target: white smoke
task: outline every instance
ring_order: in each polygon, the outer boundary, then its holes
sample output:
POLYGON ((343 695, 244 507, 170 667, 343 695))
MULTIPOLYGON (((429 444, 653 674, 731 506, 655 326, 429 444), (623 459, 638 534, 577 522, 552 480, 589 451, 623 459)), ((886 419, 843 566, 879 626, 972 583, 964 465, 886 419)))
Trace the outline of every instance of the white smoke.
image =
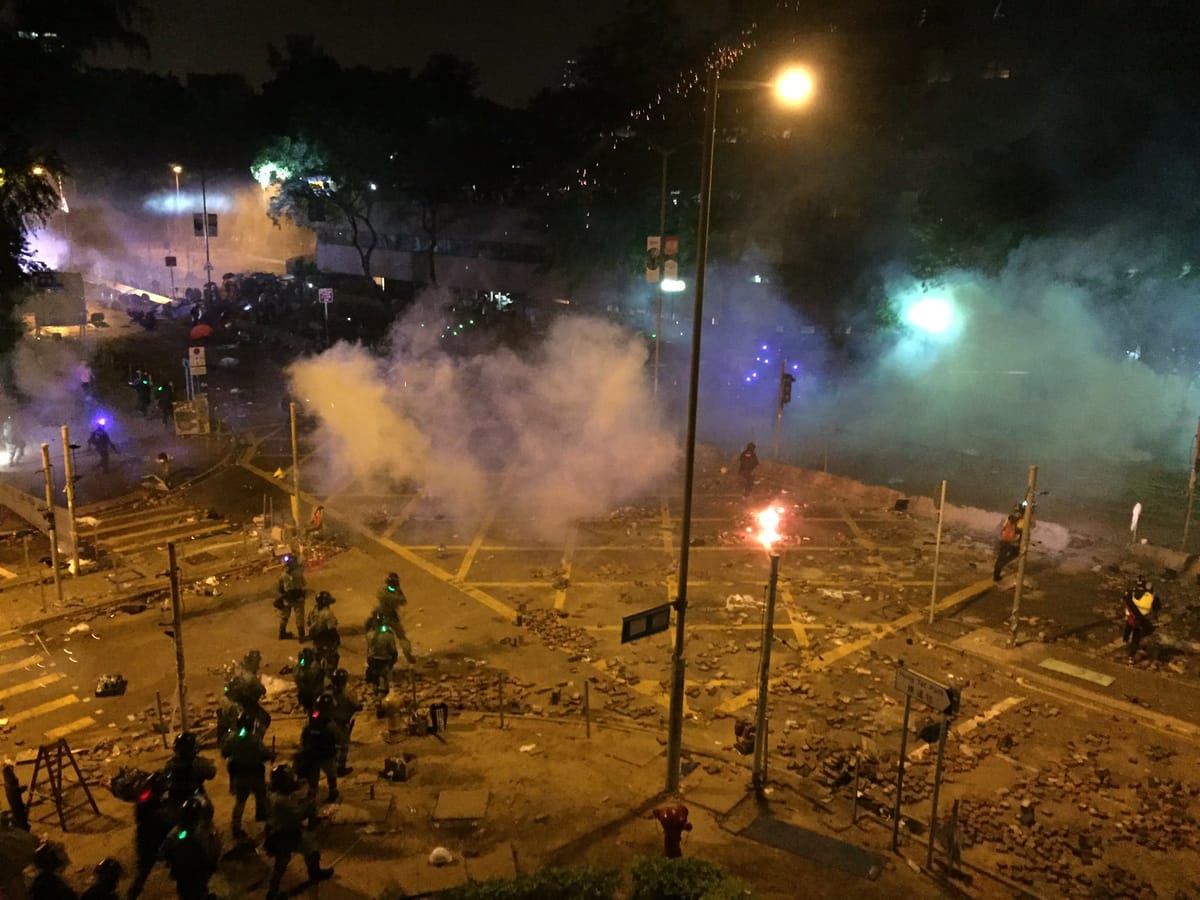
POLYGON ((643 498, 673 471, 679 451, 674 436, 659 423, 645 373, 647 350, 624 329, 605 321, 581 317, 560 319, 551 326, 543 342, 524 356, 507 349, 492 349, 472 355, 444 353, 436 297, 430 296, 392 328, 390 354, 379 358, 358 345, 338 344, 322 354, 296 363, 289 370, 294 392, 319 419, 318 439, 327 489, 353 480, 376 487, 412 483, 454 521, 467 521, 496 505, 505 522, 535 536, 554 536, 570 521, 605 515, 616 505, 643 498))

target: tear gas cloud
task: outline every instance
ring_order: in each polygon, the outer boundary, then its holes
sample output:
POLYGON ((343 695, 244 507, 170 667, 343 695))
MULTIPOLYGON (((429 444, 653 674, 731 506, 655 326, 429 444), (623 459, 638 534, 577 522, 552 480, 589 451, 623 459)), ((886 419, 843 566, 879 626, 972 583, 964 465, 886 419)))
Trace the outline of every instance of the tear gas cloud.
MULTIPOLYGON (((1186 461, 1200 403, 1194 376, 1200 373, 1200 351, 1192 340, 1199 291, 1188 264, 1131 228, 1111 228, 1085 235, 1030 241, 1014 250, 996 277, 958 270, 926 284, 895 275, 886 279, 889 303, 901 325, 869 337, 851 334, 862 362, 852 371, 833 370, 797 338, 805 323, 776 296, 756 297, 746 322, 705 328, 704 366, 728 366, 731 345, 746 346, 749 331, 775 343, 801 347, 790 354, 804 363, 784 418, 784 439, 794 458, 828 442, 885 456, 936 450, 997 457, 1018 455, 1036 460, 1186 461), (945 301, 951 315, 942 332, 925 331, 904 320, 914 304, 931 296, 945 301)), ((778 367, 749 404, 731 387, 733 371, 710 374, 702 402, 702 436, 732 448, 751 437, 771 434, 778 367)))
POLYGON ((565 524, 573 520, 607 515, 615 506, 643 498, 673 472, 679 453, 675 436, 658 423, 645 373, 646 348, 620 326, 583 316, 555 321, 538 347, 521 355, 505 348, 461 356, 445 352, 439 312, 446 298, 434 290, 392 328, 389 354, 377 358, 358 345, 338 344, 320 355, 294 363, 289 372, 294 393, 319 420, 317 440, 326 490, 342 486, 351 478, 367 484, 414 482, 453 521, 469 521, 497 503, 503 524, 543 539, 559 537, 565 524))

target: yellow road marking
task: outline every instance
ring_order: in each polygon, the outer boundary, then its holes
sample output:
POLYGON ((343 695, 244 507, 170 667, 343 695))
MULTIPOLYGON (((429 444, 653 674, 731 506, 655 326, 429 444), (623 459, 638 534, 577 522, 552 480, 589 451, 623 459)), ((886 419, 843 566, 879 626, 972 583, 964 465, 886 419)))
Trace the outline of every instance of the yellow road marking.
MULTIPOLYGON (((1000 701, 981 714, 951 727, 949 731, 959 737, 966 735, 981 725, 995 718, 1023 702, 1026 698, 1020 697, 1009 697, 1000 701)), ((931 744, 922 744, 908 754, 908 759, 913 760, 923 758, 930 750, 931 744)))
MULTIPOLYGON (((562 577, 565 583, 569 585, 572 571, 572 560, 576 545, 578 530, 577 524, 573 523, 568 526, 568 530, 563 554, 562 577)), ((564 610, 566 601, 566 588, 556 589, 554 604, 555 610, 564 610)))
POLYGON ((19 638, 2 643, 0 643, 0 652, 27 646, 28 642, 23 638, 19 638))
POLYGON ((58 727, 44 732, 44 737, 51 740, 56 740, 69 734, 82 729, 96 724, 94 719, 90 717, 84 717, 58 727))
POLYGON ((840 508, 839 513, 841 518, 849 527, 854 537, 855 541, 865 548, 872 550, 877 549, 875 543, 867 538, 863 530, 844 508, 840 508))
MULTIPOLYGON (((510 621, 515 621, 517 614, 515 609, 481 590, 462 583, 445 570, 425 560, 407 548, 390 539, 377 535, 340 509, 311 495, 301 492, 300 498, 304 503, 325 505, 326 514, 339 520, 342 524, 363 537, 391 551, 409 563, 441 581, 455 588, 510 621)), ((248 462, 244 462, 241 467, 270 483, 275 483, 270 474, 248 462)))
POLYGON ((77 696, 70 694, 55 699, 31 708, 16 712, 8 716, 8 720, 11 725, 37 717, 67 706, 81 702, 77 696))
MULTIPOLYGON (((689 623, 686 627, 687 631, 745 631, 762 632, 762 624, 693 624, 689 623)), ((585 627, 589 630, 597 632, 618 632, 622 630, 622 625, 594 625, 585 627)), ((824 629, 832 626, 822 624, 804 625, 804 629, 824 629)))
POLYGON ((782 582, 779 586, 780 596, 793 633, 799 647, 806 648, 810 645, 805 625, 799 618, 794 609, 793 597, 788 584, 782 582))
POLYGON ((6 674, 31 667, 43 661, 43 657, 39 655, 33 655, 12 663, 0 665, 0 675, 6 674))
MULTIPOLYGON (((863 638, 840 645, 810 659, 806 667, 809 671, 816 672, 826 669, 842 659, 924 619, 928 614, 928 609, 911 612, 893 621, 874 626, 873 633, 863 638)), ((994 582, 989 578, 969 585, 940 600, 935 611, 951 607, 992 587, 994 582)), ((757 688, 733 696, 717 706, 717 711, 734 714, 757 696, 757 688)), ((777 683, 782 679, 772 679, 771 684, 777 683)))
POLYGON ((0 691, 0 701, 7 699, 14 696, 41 688, 65 678, 62 673, 50 673, 0 691))

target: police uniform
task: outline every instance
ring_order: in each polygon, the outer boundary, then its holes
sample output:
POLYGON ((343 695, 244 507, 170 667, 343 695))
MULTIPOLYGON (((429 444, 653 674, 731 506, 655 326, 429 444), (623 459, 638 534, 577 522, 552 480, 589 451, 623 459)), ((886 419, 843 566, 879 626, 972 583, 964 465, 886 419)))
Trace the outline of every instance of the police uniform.
POLYGON ((297 559, 293 558, 285 565, 285 570, 278 582, 278 598, 276 602, 279 609, 279 639, 285 639, 291 636, 287 631, 288 621, 294 611, 296 615, 296 624, 299 640, 305 640, 305 606, 306 584, 301 565, 297 559))
POLYGON ((242 818, 248 797, 253 794, 255 801, 255 821, 266 821, 268 808, 265 763, 273 757, 264 745, 260 736, 254 731, 252 718, 244 716, 237 729, 226 738, 222 748, 222 756, 227 759, 227 769, 230 780, 230 790, 235 798, 232 814, 232 832, 235 837, 243 837, 242 818))
MULTIPOLYGON (((337 741, 337 763, 339 775, 347 774, 348 749, 353 729, 355 715, 364 707, 346 686, 344 678, 337 678, 336 673, 329 692, 332 702, 330 715, 334 725, 335 736, 337 741)), ((344 670, 338 670, 344 675, 344 670)))
POLYGON ((320 854, 313 834, 306 825, 316 816, 315 803, 311 797, 299 792, 295 776, 287 766, 277 766, 271 775, 270 813, 267 821, 264 848, 274 859, 267 895, 268 900, 278 898, 281 883, 291 857, 299 852, 305 861, 309 880, 314 883, 332 877, 333 869, 322 869, 319 864, 320 854))
POLYGON ((216 837, 201 811, 201 801, 193 799, 187 802, 181 811, 180 821, 167 835, 160 851, 161 858, 166 862, 172 878, 176 882, 177 896, 182 900, 205 900, 209 896, 208 883, 217 868, 221 850, 216 837))
POLYGON ((135 812, 135 848, 137 864, 135 874, 127 893, 128 900, 136 900, 157 860, 164 840, 171 828, 169 805, 165 795, 166 785, 164 776, 160 773, 153 773, 136 799, 135 812))
POLYGON ((326 603, 319 594, 318 604, 309 615, 307 622, 309 635, 312 639, 318 662, 326 673, 332 673, 338 666, 339 658, 340 636, 337 619, 329 605, 334 602, 331 597, 326 603))
POLYGON ((293 678, 297 691, 297 700, 306 713, 311 712, 324 687, 324 672, 316 661, 316 655, 311 648, 304 648, 301 652, 296 666, 293 671, 293 678))
POLYGON ((212 761, 196 754, 196 743, 194 735, 189 732, 183 732, 176 738, 173 757, 168 761, 162 772, 165 779, 168 801, 179 809, 198 794, 205 795, 204 782, 215 777, 216 767, 212 761))
POLYGON ((324 693, 319 699, 300 735, 300 750, 297 756, 298 775, 309 784, 309 797, 315 797, 319 787, 321 772, 325 774, 329 791, 327 802, 336 802, 339 797, 337 774, 337 737, 332 716, 332 698, 324 693))

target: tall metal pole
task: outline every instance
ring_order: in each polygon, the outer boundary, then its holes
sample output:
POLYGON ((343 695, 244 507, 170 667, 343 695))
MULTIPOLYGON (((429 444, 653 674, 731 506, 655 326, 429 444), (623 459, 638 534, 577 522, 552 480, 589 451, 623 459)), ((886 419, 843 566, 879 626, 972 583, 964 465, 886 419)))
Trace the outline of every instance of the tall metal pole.
POLYGON ((944 753, 948 729, 948 717, 943 713, 940 726, 937 756, 932 796, 926 868, 932 869, 936 838, 939 799, 944 759, 944 753))
POLYGON ((762 645, 760 653, 760 669, 755 721, 754 763, 752 783, 756 793, 761 797, 765 794, 768 744, 767 715, 771 651, 773 642, 773 632, 780 554, 771 553, 770 574, 762 635, 762 645))
POLYGON ((669 707, 666 790, 673 793, 679 789, 684 696, 685 661, 684 652, 691 522, 696 450, 696 433, 704 295, 717 105, 718 73, 715 68, 708 74, 705 99, 705 116, 697 242, 697 271, 692 321, 692 341, 690 367, 683 506, 680 536, 680 554, 676 600, 673 605, 676 613, 669 707))
POLYGON ((177 692, 181 731, 188 731, 187 694, 185 671, 183 635, 183 613, 175 546, 174 542, 168 542, 168 571, 172 608, 177 675, 177 692))
MULTIPOLYGON (((53 482, 48 443, 42 443, 41 448, 45 487, 46 515, 47 527, 50 543, 51 563, 57 599, 58 608, 63 607, 63 595, 58 547, 56 516, 54 504, 53 482)), ((43 594, 42 612, 47 612, 43 594)))
POLYGON ((289 405, 292 460, 292 476, 291 509, 294 523, 298 533, 301 525, 299 502, 299 464, 296 403, 290 401, 289 405))
POLYGON ((1181 545, 1181 550, 1186 550, 1190 525, 1192 518, 1194 498, 1197 478, 1200 473, 1200 438, 1200 421, 1198 421, 1197 432, 1193 440, 1192 451, 1192 466, 1189 476, 1187 492, 1188 496, 1187 511, 1181 545))
POLYGON ((75 503, 74 479, 71 448, 68 425, 62 425, 61 431, 64 461, 64 472, 71 545, 72 559, 72 573, 77 576, 81 574, 75 503))
POLYGON ((901 818, 902 793, 907 750, 907 746, 912 700, 911 695, 906 693, 905 705, 902 728, 902 740, 899 758, 895 800, 894 801, 892 836, 891 848, 894 853, 898 849, 899 835, 899 829, 901 818))
MULTIPOLYGON (((656 286, 656 305, 654 359, 654 371, 653 390, 656 400, 658 396, 660 377, 662 313, 663 297, 662 284, 661 279, 656 286)), ((668 158, 673 151, 658 148, 662 158, 661 173, 658 233, 661 247, 664 238, 667 190, 668 158)))
POLYGON ((940 484, 935 542, 935 556, 933 569, 929 618, 929 624, 933 624, 934 620, 940 563, 940 551, 943 521, 943 514, 946 495, 947 482, 944 478, 940 484))
POLYGON ((1027 488, 1021 525, 1021 533, 1018 565, 1011 617, 1009 647, 1015 646, 1017 641, 1020 605, 1022 595, 1027 553, 1030 541, 1033 522, 1034 499, 1036 495, 1037 471, 1039 467, 1030 464, 1029 469, 1027 488))
POLYGON ((205 254, 206 288, 206 296, 207 294, 207 286, 212 283, 212 267, 210 255, 209 232, 209 223, 207 211, 206 190, 206 173, 203 167, 201 169, 202 205, 205 254))

